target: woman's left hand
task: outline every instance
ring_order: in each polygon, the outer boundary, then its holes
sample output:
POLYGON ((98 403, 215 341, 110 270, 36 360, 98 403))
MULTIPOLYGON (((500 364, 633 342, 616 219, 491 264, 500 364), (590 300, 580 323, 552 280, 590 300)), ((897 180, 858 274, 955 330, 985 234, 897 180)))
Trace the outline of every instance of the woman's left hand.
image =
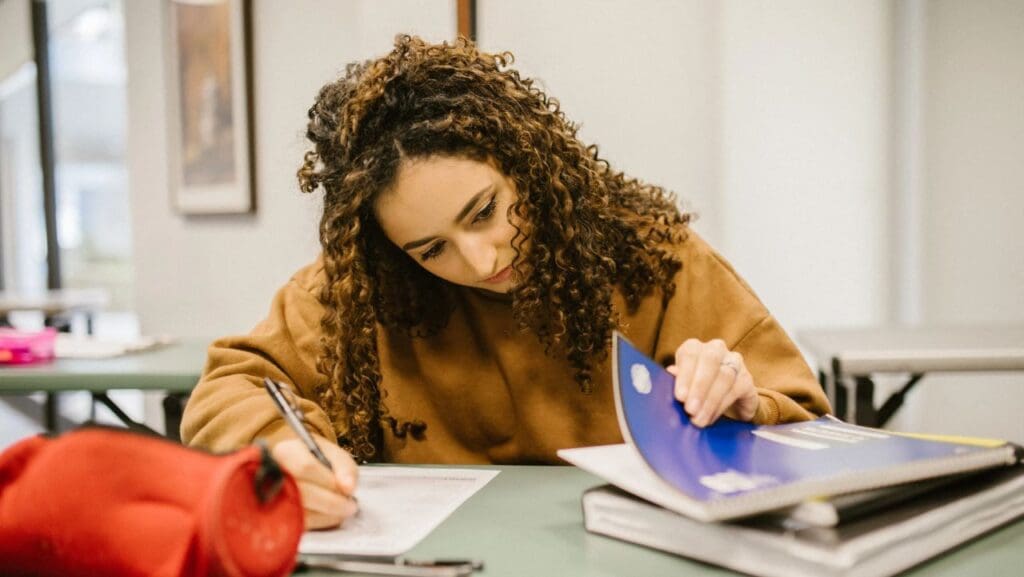
POLYGON ((754 386, 753 377, 747 369, 740 353, 729 350, 723 341, 719 339, 703 342, 697 339, 689 339, 678 348, 675 355, 675 363, 666 369, 676 377, 675 396, 690 416, 692 423, 702 428, 711 424, 724 414, 736 420, 749 421, 755 416, 759 403, 759 397, 754 386))

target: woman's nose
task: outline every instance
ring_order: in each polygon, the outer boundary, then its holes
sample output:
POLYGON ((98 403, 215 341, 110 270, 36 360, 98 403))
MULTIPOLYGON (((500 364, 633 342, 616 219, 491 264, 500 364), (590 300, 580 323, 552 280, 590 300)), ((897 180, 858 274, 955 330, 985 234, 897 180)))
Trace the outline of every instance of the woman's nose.
POLYGON ((464 244, 462 251, 463 257, 470 270, 478 277, 478 280, 482 280, 497 273, 496 252, 495 248, 489 243, 473 241, 469 241, 464 244))

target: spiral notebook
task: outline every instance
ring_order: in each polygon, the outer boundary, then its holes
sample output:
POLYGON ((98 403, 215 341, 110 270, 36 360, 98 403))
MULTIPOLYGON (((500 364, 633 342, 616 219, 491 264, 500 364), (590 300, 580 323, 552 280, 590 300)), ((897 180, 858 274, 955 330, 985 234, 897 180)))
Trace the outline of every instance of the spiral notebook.
POLYGON ((698 520, 711 521, 738 518, 797 505, 803 501, 1012 464, 1019 460, 1018 447, 1009 443, 981 444, 928 440, 872 428, 848 424, 829 416, 806 422, 763 426, 723 418, 708 428, 694 426, 682 406, 674 399, 674 377, 636 348, 618 332, 613 336, 613 379, 618 418, 625 444, 559 450, 560 458, 601 477, 613 485, 667 509, 698 520))

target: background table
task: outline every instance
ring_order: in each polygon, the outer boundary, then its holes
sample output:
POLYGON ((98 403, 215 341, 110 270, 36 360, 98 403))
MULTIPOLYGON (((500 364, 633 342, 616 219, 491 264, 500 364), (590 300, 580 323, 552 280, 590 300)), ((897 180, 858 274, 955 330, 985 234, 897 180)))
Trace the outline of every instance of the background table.
MULTIPOLYGON (((552 467, 502 466, 497 476, 408 554, 412 558, 472 558, 484 561, 486 570, 475 574, 481 577, 498 576, 521 577, 525 576, 592 577, 630 576, 645 577, 672 576, 736 576, 735 572, 589 533, 583 529, 580 497, 584 489, 601 484, 600 479, 573 467, 552 467)), ((1024 521, 1018 521, 900 575, 958 577, 974 575, 989 577, 1019 575, 1024 563, 1024 521)), ((326 577, 337 573, 311 571, 295 574, 326 577)))
POLYGON ((61 319, 63 315, 83 314, 86 322, 86 332, 92 333, 92 314, 108 306, 110 299, 109 293, 102 289, 58 289, 29 292, 0 291, 0 325, 6 325, 8 313, 19 311, 38 311, 43 314, 47 326, 59 326, 65 323, 70 323, 70 319, 61 319))
POLYGON ((864 329, 813 331, 800 331, 796 338, 817 360, 820 378, 828 393, 836 415, 846 420, 865 425, 882 427, 902 404, 906 394, 929 372, 1024 371, 1024 326, 962 327, 883 327, 864 329), (872 377, 877 373, 906 373, 908 377, 901 389, 892 395, 877 408, 874 403, 875 384, 872 377))
POLYGON ((27 366, 0 366, 0 394, 24 394, 44 392, 55 402, 48 402, 45 426, 52 431, 56 426, 56 395, 63 392, 80 391, 91 392, 95 400, 106 406, 128 425, 141 426, 129 418, 107 395, 109 390, 128 389, 148 391, 164 391, 169 394, 164 401, 167 435, 177 440, 181 416, 182 399, 190 393, 199 379, 206 357, 206 349, 211 340, 191 339, 111 358, 97 359, 58 359, 50 363, 27 366))

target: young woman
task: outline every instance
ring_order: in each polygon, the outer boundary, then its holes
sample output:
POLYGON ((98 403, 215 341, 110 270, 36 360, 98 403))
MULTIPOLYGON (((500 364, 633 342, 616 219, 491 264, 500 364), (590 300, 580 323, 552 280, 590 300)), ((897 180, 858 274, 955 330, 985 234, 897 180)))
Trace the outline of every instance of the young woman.
POLYGON ((696 424, 705 426, 722 417, 766 423, 806 419, 830 410, 824 395, 792 342, 735 271, 691 230, 670 193, 619 173, 580 140, 556 102, 508 66, 512 56, 483 54, 468 40, 438 46, 401 36, 385 58, 349 66, 344 77, 323 87, 309 112, 308 137, 314 143, 297 175, 304 192, 324 191, 320 259, 298 272, 276 295, 269 316, 248 335, 221 339, 210 348, 208 366, 185 411, 182 434, 187 443, 222 451, 266 438, 280 462, 300 480, 309 527, 333 526, 352 513, 357 461, 440 463, 555 463, 558 448, 620 442, 609 373, 609 340, 615 328, 677 375, 676 395, 696 424), (334 467, 334 475, 317 462, 282 421, 260 383, 265 375, 287 383, 334 467))

